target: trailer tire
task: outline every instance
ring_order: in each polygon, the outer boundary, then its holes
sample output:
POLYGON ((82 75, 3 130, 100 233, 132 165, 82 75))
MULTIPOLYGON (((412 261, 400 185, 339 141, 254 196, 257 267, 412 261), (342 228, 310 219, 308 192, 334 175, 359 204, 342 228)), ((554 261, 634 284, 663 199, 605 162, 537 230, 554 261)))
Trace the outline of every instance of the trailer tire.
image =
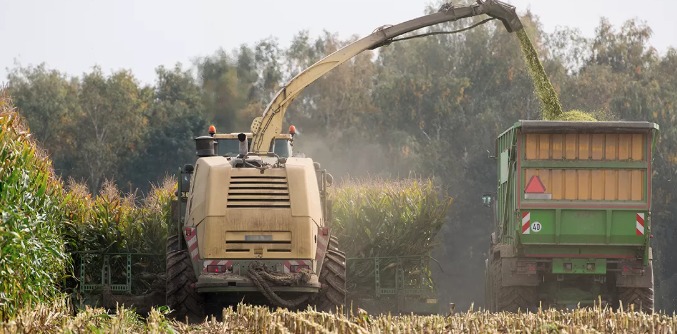
POLYGON ((647 313, 653 313, 654 309, 654 283, 653 266, 650 261, 648 268, 645 272, 645 279, 640 286, 630 287, 618 287, 618 300, 622 303, 624 311, 629 311, 632 305, 635 311, 643 311, 647 313))
POLYGON ((504 287, 500 289, 499 296, 498 311, 516 312, 520 311, 524 312, 533 308, 536 306, 536 294, 533 287, 526 287, 514 286, 512 287, 504 287))
POLYGON ((538 298, 535 287, 525 286, 510 286, 506 287, 502 286, 501 258, 495 259, 492 260, 493 273, 492 278, 494 285, 492 302, 494 305, 494 311, 497 312, 505 311, 510 312, 526 311, 537 306, 538 298))
POLYGON ((179 247, 179 241, 178 236, 173 236, 168 238, 167 244, 166 267, 167 276, 166 281, 166 302, 168 307, 172 310, 170 316, 180 321, 187 321, 190 323, 195 323, 203 321, 205 316, 203 308, 203 302, 201 297, 195 289, 195 285, 196 279, 192 264, 187 250, 177 250, 179 247))
POLYGON ((653 313, 654 309, 654 288, 618 288, 619 297, 619 301, 621 301, 625 311, 629 311, 633 305, 635 311, 642 311, 648 313, 653 313))
POLYGON ((333 235, 330 239, 329 244, 320 273, 319 281, 321 284, 321 290, 316 300, 316 306, 320 311, 333 312, 337 309, 345 305, 346 291, 346 274, 345 253, 339 250, 338 245, 338 241, 333 235))

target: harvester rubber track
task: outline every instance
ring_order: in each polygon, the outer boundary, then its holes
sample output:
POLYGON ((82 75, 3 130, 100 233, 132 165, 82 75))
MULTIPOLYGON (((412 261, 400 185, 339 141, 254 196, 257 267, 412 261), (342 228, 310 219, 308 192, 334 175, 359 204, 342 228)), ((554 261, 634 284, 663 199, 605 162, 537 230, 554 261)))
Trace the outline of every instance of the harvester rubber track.
POLYGON ((202 298, 196 291, 194 287, 196 280, 191 261, 187 250, 179 250, 179 240, 177 236, 170 236, 167 241, 167 246, 166 269, 167 274, 166 289, 166 302, 172 311, 171 316, 180 321, 188 320, 191 323, 196 323, 202 321, 205 317, 202 298))
POLYGON ((336 308, 344 305, 346 296, 346 277, 345 254, 338 249, 338 241, 333 235, 330 239, 329 245, 321 271, 319 280, 322 285, 322 289, 316 303, 318 309, 324 311, 335 311, 336 308))

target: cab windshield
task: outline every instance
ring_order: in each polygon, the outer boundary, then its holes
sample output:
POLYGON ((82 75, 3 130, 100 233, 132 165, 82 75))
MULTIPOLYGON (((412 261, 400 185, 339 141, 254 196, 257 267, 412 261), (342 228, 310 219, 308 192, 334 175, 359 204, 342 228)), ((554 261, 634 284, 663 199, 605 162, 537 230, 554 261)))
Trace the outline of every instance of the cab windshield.
POLYGON ((273 152, 279 156, 280 157, 282 157, 287 158, 291 156, 291 146, 288 139, 275 139, 274 142, 273 152))
POLYGON ((230 138, 228 139, 218 139, 218 144, 217 155, 229 157, 236 157, 239 153, 239 140, 235 138, 230 138))
MULTIPOLYGON (((217 155, 229 157, 236 157, 239 153, 239 140, 235 138, 230 138, 226 139, 218 139, 217 155)), ((272 147, 272 151, 280 157, 284 157, 286 158, 291 156, 291 146, 288 139, 275 139, 272 147)), ((251 147, 251 140, 248 145, 251 147)))

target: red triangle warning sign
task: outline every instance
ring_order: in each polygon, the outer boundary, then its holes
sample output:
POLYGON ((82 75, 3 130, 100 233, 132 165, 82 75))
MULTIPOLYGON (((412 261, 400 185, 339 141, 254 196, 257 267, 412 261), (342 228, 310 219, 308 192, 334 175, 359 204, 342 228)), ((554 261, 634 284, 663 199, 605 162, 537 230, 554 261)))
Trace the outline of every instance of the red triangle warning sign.
POLYGON ((527 184, 525 189, 525 193, 545 193, 546 190, 545 187, 540 179, 540 177, 536 175, 533 175, 527 184))

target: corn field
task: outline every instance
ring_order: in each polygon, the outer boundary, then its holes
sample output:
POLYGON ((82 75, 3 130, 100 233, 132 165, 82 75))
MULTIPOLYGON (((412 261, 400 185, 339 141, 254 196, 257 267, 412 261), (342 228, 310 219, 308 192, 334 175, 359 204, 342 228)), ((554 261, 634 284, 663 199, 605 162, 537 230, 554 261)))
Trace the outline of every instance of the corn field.
POLYGON ((270 310, 264 307, 241 305, 223 310, 220 319, 211 318, 197 324, 188 324, 166 318, 166 309, 153 309, 145 320, 131 310, 120 308, 112 315, 101 309, 88 308, 75 315, 71 314, 69 305, 64 301, 58 301, 52 304, 42 304, 22 309, 12 321, 0 322, 0 333, 31 333, 35 332, 50 333, 79 333, 83 332, 104 333, 673 333, 677 332, 677 317, 664 314, 648 314, 631 311, 615 311, 600 307, 575 309, 570 311, 540 310, 535 313, 491 313, 481 310, 444 315, 426 316, 406 315, 402 316, 382 315, 374 316, 360 310, 350 314, 318 312, 312 309, 294 312, 283 309, 270 310))
MULTIPOLYGON (((109 256, 111 268, 125 268, 126 253, 134 254, 132 266, 132 293, 138 295, 150 292, 156 279, 165 271, 165 261, 164 252, 166 241, 171 201, 175 187, 174 179, 166 178, 162 184, 154 186, 144 199, 138 199, 132 194, 124 194, 111 182, 105 182, 99 194, 95 197, 89 194, 85 185, 69 180, 67 187, 67 198, 64 202, 70 223, 65 233, 69 253, 73 258, 75 279, 70 280, 68 288, 76 288, 82 284, 101 283, 100 269, 103 264, 103 254, 117 254, 109 256), (80 265, 84 265, 89 269, 85 277, 78 277, 80 265)), ((125 282, 127 273, 125 270, 113 270, 111 274, 111 283, 125 282)))
POLYGON ((94 197, 88 193, 86 185, 69 180, 67 185, 68 197, 64 203, 72 226, 71 232, 68 236, 70 251, 130 252, 143 253, 163 253, 166 240, 167 227, 170 211, 170 205, 175 184, 172 179, 167 178, 161 185, 155 185, 146 197, 140 200, 132 194, 124 194, 119 191, 113 182, 105 182, 98 196, 94 197))
MULTIPOLYGON (((168 318, 166 308, 154 309, 143 319, 134 310, 120 307, 112 313, 102 308, 88 308, 78 311, 62 293, 71 284, 77 285, 72 276, 75 260, 80 252, 163 252, 174 186, 170 179, 157 186, 143 199, 121 192, 109 181, 96 196, 88 193, 85 186, 70 179, 66 184, 54 177, 49 159, 31 140, 29 131, 4 95, 0 96, 0 333, 78 333, 83 332, 106 333, 346 333, 586 333, 612 332, 619 333, 677 333, 677 317, 660 313, 648 314, 623 309, 616 311, 603 307, 583 308, 568 311, 540 310, 535 313, 490 313, 482 310, 427 316, 401 315, 374 315, 359 309, 347 312, 325 313, 310 309, 295 312, 241 304, 224 310, 220 316, 197 324, 188 324, 168 318)), ((337 187, 331 195, 334 202, 334 230, 344 245, 349 257, 373 257, 406 254, 428 254, 434 245, 434 237, 441 227, 452 199, 440 195, 433 180, 408 179, 394 182, 382 180, 354 180, 337 187)), ((162 263, 135 263, 140 266, 162 271, 162 263)))
POLYGON ((445 221, 446 213, 453 199, 442 194, 431 179, 414 179, 392 180, 370 179, 368 180, 348 180, 332 190, 330 195, 333 205, 332 232, 339 238, 339 245, 350 245, 345 248, 347 261, 347 289, 352 296, 371 297, 375 296, 375 275, 378 270, 381 286, 394 288, 407 286, 431 290, 434 286, 429 267, 429 256, 435 244, 435 237, 445 221), (373 258, 379 258, 380 266, 378 269, 373 258))
MULTIPOLYGON (((171 200, 175 186, 170 178, 154 187, 142 201, 132 194, 122 194, 112 182, 106 182, 98 196, 91 196, 84 184, 70 180, 65 184, 54 176, 49 157, 30 138, 30 131, 14 108, 9 97, 0 93, 0 314, 0 320, 9 319, 20 309, 52 300, 64 291, 74 290, 81 282, 77 281, 77 269, 84 253, 124 252, 152 254, 157 253, 164 254, 171 200)), ((147 257, 144 262, 134 263, 134 267, 137 272, 159 273, 164 271, 164 256, 155 258, 147 257)), ((135 282, 134 286, 141 289, 150 287, 150 282, 135 282)), ((88 265, 96 267, 100 265, 95 258, 90 258, 88 265)), ((112 279, 120 278, 123 272, 114 272, 112 279)))
POLYGON ((59 182, 55 179, 49 159, 32 141, 27 127, 13 108, 8 97, 0 94, 0 320, 13 316, 18 310, 55 297, 59 292, 58 283, 64 278, 69 259, 64 247, 62 235, 63 223, 61 200, 62 189, 59 182))
POLYGON ((445 217, 452 200, 441 193, 436 187, 432 179, 406 179, 397 181, 377 179, 368 180, 349 180, 342 183, 339 187, 333 188, 330 195, 333 205, 332 233, 336 234, 342 244, 351 244, 346 250, 347 257, 368 257, 429 254, 435 244, 435 236, 445 222, 445 217))

